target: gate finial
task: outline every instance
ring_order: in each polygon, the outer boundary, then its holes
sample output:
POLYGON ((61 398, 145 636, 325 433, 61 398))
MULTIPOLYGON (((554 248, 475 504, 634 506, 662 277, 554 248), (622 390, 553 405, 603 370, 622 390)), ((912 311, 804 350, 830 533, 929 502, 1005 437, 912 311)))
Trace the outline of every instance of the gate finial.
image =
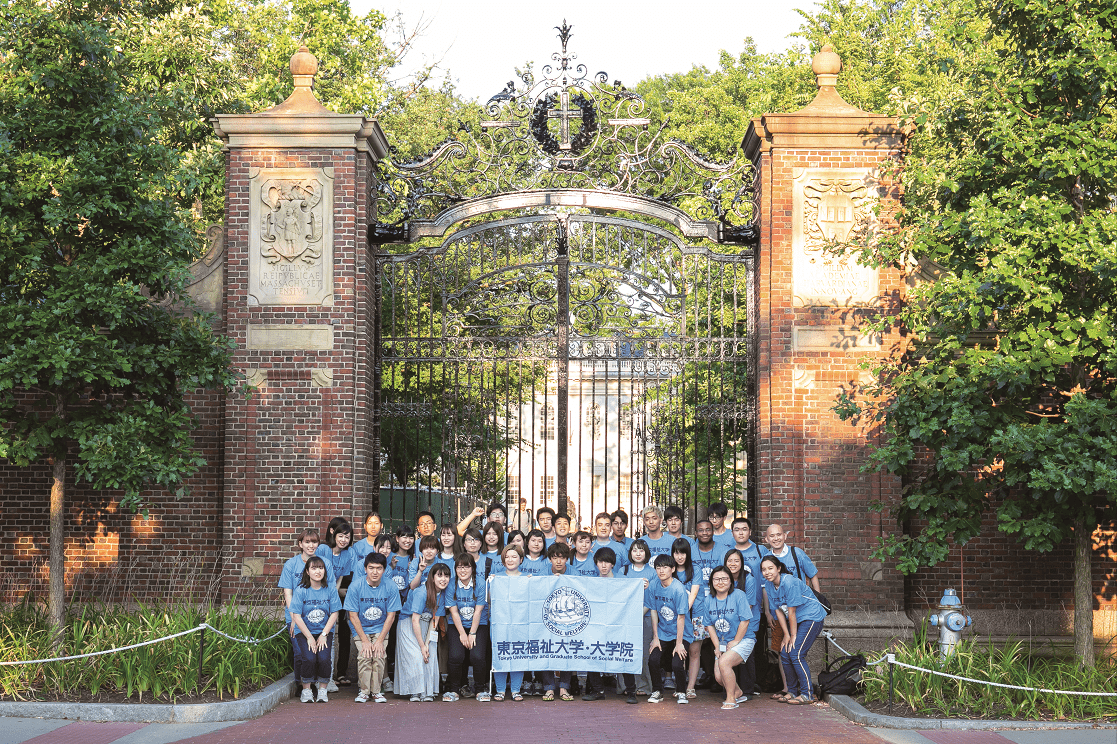
POLYGON ((318 70, 318 60, 309 50, 307 46, 302 45, 291 58, 289 65, 294 84, 294 90, 286 100, 266 112, 270 114, 290 114, 295 113, 302 114, 311 113, 315 114, 334 113, 322 105, 318 100, 312 90, 315 76, 318 70))

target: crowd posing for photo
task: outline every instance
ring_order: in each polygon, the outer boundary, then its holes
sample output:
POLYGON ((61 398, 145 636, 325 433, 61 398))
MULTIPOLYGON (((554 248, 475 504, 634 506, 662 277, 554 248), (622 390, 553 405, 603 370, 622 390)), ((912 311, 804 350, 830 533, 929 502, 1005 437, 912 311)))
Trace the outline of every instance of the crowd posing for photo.
POLYGON ((602 700, 611 685, 630 702, 660 703, 670 686, 679 705, 695 697, 701 671, 711 678, 710 688, 724 694, 723 710, 731 710, 759 695, 756 674, 758 632, 766 626, 785 687, 771 698, 797 706, 815 701, 807 657, 828 612, 820 600, 818 570, 803 550, 786 544, 787 534, 778 523, 767 526, 764 546, 752 541, 752 522, 737 516, 727 528, 725 504, 712 503, 691 538, 683 534, 684 512, 677 506, 650 506, 641 511, 642 532, 639 538, 628 537, 629 517, 623 510, 595 515, 593 531, 570 532, 571 518, 544 506, 532 516, 523 503, 510 521, 502 503, 475 510, 459 523, 438 525, 432 512, 419 512, 415 529, 405 524, 389 534, 375 511, 364 517, 363 538, 355 542, 353 527, 341 516, 330 521, 323 541, 317 528, 305 528, 298 537, 299 552, 285 563, 280 580, 302 702, 328 702, 328 694, 354 682, 346 677, 353 649, 357 656, 356 702, 387 702, 386 692, 407 697, 413 702, 452 701, 471 696, 481 703, 539 695, 545 700, 602 700), (499 575, 524 577, 567 575, 598 579, 644 579, 642 673, 611 676, 587 669, 583 689, 577 673, 544 669, 494 673, 490 684, 492 649, 489 630, 490 579, 499 575))

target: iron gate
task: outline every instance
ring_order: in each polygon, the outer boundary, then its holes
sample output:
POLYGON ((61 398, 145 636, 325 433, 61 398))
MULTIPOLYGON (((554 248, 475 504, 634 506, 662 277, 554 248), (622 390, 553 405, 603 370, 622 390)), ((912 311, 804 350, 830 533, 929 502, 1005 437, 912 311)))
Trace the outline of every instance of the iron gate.
POLYGON ((408 510, 388 517, 410 520, 431 503, 504 501, 512 512, 521 497, 533 511, 546 504, 590 528, 595 513, 623 508, 632 516, 649 503, 680 503, 692 515, 701 503, 723 500, 732 508, 754 507, 756 490, 747 466, 754 444, 754 252, 721 246, 752 242, 753 224, 735 225, 732 217, 752 217, 750 169, 739 163, 716 164, 679 142, 647 137, 650 122, 637 116, 643 101, 600 73, 594 82, 570 67, 566 46, 570 28, 563 24, 558 74, 510 86, 488 104, 493 119, 480 123, 484 149, 464 131, 418 162, 381 167, 380 214, 397 216, 370 229, 370 243, 420 243, 408 253, 375 252, 376 357, 374 361, 374 494, 407 494, 408 510), (605 121, 614 131, 603 134, 599 110, 607 106, 605 121))

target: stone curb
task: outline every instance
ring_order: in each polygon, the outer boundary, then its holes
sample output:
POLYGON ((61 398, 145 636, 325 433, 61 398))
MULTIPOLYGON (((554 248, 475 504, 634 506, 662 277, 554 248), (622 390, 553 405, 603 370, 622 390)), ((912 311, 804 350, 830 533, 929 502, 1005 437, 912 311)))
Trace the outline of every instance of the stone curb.
POLYGON ((1011 720, 930 719, 921 719, 883 715, 870 712, 851 697, 843 695, 830 695, 826 698, 832 708, 853 722, 872 727, 911 730, 931 730, 936 729, 959 730, 997 730, 1010 729, 1033 730, 1056 729, 1117 729, 1117 724, 1105 723, 1011 720))
POLYGON ((225 702, 195 704, 157 704, 127 703, 115 704, 48 702, 0 702, 0 717, 22 718, 67 719, 87 721, 153 723, 201 723, 249 720, 263 716, 293 695, 296 686, 293 673, 244 699, 225 702))

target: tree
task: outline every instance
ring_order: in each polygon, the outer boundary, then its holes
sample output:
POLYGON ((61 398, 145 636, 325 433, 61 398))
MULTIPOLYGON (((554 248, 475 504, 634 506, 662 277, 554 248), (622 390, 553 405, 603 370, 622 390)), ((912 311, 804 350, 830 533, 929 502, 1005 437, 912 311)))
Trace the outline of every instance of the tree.
POLYGON ((49 611, 58 646, 63 641, 65 508, 68 470, 94 488, 119 490, 121 507, 139 509, 149 486, 183 493, 183 482, 203 464, 190 439, 192 418, 185 394, 198 389, 224 389, 234 384, 229 343, 214 333, 207 318, 192 309, 185 291, 187 268, 199 245, 174 202, 176 153, 157 138, 165 124, 157 102, 133 95, 128 88, 134 60, 122 52, 121 40, 157 8, 72 1, 16 0, 0 12, 0 179, 5 185, 0 195, 0 456, 22 467, 42 461, 51 464, 49 611))
POLYGON ((866 400, 843 399, 838 406, 844 416, 878 421, 886 438, 871 462, 905 479, 898 517, 921 528, 888 539, 880 553, 898 558, 901 571, 910 572, 946 558, 948 537, 962 545, 980 533, 983 515, 995 514, 999 530, 1017 537, 1027 549, 1047 552, 1074 536, 1075 650, 1083 665, 1093 666, 1091 543, 1100 510, 1112 506, 1117 495, 1117 343, 1113 299, 1117 290, 1117 134, 1113 122, 1117 77, 1117 12, 1109 0, 1061 4, 1030 0, 979 0, 953 42, 953 61, 990 58, 968 71, 963 89, 935 124, 952 147, 933 150, 905 164, 907 202, 900 233, 882 243, 877 260, 903 267, 914 257, 939 275, 936 281, 919 284, 894 322, 908 333, 913 344, 879 371, 885 383, 866 400))

